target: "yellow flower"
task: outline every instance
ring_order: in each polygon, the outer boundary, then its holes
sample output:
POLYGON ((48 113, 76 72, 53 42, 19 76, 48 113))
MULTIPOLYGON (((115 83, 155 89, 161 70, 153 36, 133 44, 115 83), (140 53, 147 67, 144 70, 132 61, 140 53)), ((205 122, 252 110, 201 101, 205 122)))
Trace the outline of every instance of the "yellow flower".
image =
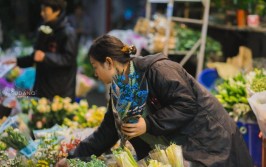
POLYGON ((48 100, 46 98, 42 98, 37 102, 42 105, 47 105, 48 104, 48 100))
POLYGON ((38 112, 43 113, 47 112, 46 111, 46 106, 44 105, 38 105, 37 108, 38 112))
POLYGON ((81 107, 88 108, 88 102, 85 100, 81 100, 80 103, 79 103, 81 107))
POLYGON ((73 103, 72 108, 73 111, 77 110, 79 107, 78 103, 74 102, 76 103, 73 103))
POLYGON ((33 106, 37 106, 37 104, 38 104, 36 100, 32 99, 31 98, 31 103, 33 106))
POLYGON ((79 120, 78 116, 74 116, 73 119, 74 121, 78 121, 79 120))
POLYGON ((99 112, 105 113, 107 110, 107 108, 105 107, 99 107, 96 109, 100 111, 99 112))
POLYGON ((63 108, 63 104, 62 103, 58 103, 58 110, 62 110, 63 108))
POLYGON ((46 113, 49 113, 51 109, 52 108, 48 105, 46 105, 46 113))
POLYGON ((60 96, 56 95, 53 99, 53 102, 60 102, 62 98, 60 96))
POLYGON ((70 107, 71 109, 71 104, 69 103, 65 104, 64 104, 63 108, 68 111, 69 109, 70 107))
POLYGON ((85 119, 88 120, 92 117, 92 112, 93 111, 89 110, 88 111, 85 115, 85 119))
POLYGON ((71 113, 75 111, 76 109, 77 111, 77 106, 76 106, 73 104, 70 103, 66 105, 65 104, 64 108, 67 112, 71 113))
POLYGON ((71 98, 67 97, 63 99, 63 103, 66 104, 71 103, 71 98))
POLYGON ((49 163, 47 161, 43 160, 38 160, 37 165, 35 166, 40 167, 49 167, 49 163))
POLYGON ((57 112, 59 107, 58 108, 58 103, 52 103, 52 107, 51 105, 52 109, 52 111, 57 112))

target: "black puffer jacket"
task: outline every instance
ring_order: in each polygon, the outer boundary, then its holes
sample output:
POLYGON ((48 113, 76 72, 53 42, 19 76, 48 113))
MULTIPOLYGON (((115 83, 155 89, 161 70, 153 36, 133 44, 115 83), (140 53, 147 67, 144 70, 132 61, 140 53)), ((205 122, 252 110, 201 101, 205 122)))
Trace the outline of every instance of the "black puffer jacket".
POLYGON ((36 91, 37 97, 46 97, 50 99, 57 95, 64 97, 69 97, 73 99, 75 98, 76 73, 77 69, 76 56, 77 58, 77 43, 75 31, 69 24, 63 13, 56 22, 51 23, 47 23, 46 26, 52 27, 52 33, 44 33, 43 31, 39 30, 36 43, 34 47, 35 50, 42 50, 45 54, 45 58, 43 62, 34 62, 33 54, 29 56, 18 58, 17 62, 18 66, 23 67, 28 67, 36 65, 36 77, 33 90, 36 91))
MULTIPOLYGON (((142 136, 132 139, 131 142, 136 150, 138 157, 142 158, 148 155, 151 143, 154 142, 156 137, 164 137, 169 143, 174 142, 183 146, 183 154, 186 160, 192 161, 198 165, 195 166, 230 167, 252 167, 252 161, 241 135, 238 130, 235 123, 217 100, 178 64, 165 58, 161 53, 156 55, 149 56, 142 58, 136 58, 133 60, 136 68, 140 72, 145 73, 149 88, 148 108, 150 109, 150 113, 145 118, 147 126, 147 133, 151 136, 154 136, 154 140, 150 137, 150 140, 145 140, 142 136)), ((110 107, 105 116, 104 120, 96 132, 80 143, 75 152, 74 156, 79 157, 85 157, 94 154, 99 155, 112 146, 118 140, 118 136, 115 127, 113 115, 110 107)))

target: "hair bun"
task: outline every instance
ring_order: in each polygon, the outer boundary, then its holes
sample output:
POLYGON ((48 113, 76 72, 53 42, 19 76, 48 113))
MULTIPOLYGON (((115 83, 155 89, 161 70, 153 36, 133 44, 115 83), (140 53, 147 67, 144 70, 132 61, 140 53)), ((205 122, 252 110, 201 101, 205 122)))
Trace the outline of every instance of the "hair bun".
POLYGON ((121 50, 124 54, 131 55, 135 55, 137 51, 136 47, 134 45, 128 46, 129 45, 124 45, 122 49, 121 50))

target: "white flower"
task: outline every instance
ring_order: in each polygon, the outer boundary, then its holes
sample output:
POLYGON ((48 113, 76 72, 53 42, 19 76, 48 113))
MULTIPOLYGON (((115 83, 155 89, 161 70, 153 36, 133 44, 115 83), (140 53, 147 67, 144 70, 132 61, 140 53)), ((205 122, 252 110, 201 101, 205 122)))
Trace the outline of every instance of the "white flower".
POLYGON ((14 131, 14 132, 19 133, 19 129, 15 128, 14 131))
POLYGON ((38 152, 35 153, 35 156, 38 158, 42 156, 42 153, 38 151, 38 152))
POLYGON ((46 34, 51 34, 53 31, 51 27, 49 26, 42 25, 39 27, 39 31, 41 31, 46 34))
POLYGON ((79 103, 81 107, 88 108, 88 102, 85 100, 81 100, 80 103, 79 103))
POLYGON ((67 97, 63 99, 63 103, 66 104, 71 103, 71 99, 68 97, 67 97))
POLYGON ((2 135, 2 137, 8 137, 8 133, 6 132, 5 131, 2 135))

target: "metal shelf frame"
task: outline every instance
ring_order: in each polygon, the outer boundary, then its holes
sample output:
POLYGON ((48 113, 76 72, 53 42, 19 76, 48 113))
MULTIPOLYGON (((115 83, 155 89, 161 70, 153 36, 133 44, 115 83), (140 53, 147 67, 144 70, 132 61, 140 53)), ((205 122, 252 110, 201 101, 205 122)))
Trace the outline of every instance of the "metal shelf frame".
POLYGON ((169 52, 168 47, 168 42, 170 35, 170 25, 172 21, 174 21, 182 23, 187 23, 198 24, 202 25, 201 30, 201 36, 199 39, 190 50, 186 52, 185 57, 181 60, 180 64, 183 66, 191 57, 193 54, 197 53, 197 67, 196 76, 197 78, 199 74, 202 71, 203 67, 205 51, 207 32, 209 15, 210 5, 210 0, 147 0, 146 3, 146 19, 150 20, 151 18, 151 4, 154 3, 166 3, 167 5, 167 10, 166 15, 167 19, 166 38, 166 42, 164 46, 164 51, 163 51, 166 56, 169 52), (201 2, 203 5, 204 10, 203 14, 202 19, 196 19, 177 17, 173 17, 173 12, 174 2, 201 2), (199 52, 196 51, 199 49, 199 52))

